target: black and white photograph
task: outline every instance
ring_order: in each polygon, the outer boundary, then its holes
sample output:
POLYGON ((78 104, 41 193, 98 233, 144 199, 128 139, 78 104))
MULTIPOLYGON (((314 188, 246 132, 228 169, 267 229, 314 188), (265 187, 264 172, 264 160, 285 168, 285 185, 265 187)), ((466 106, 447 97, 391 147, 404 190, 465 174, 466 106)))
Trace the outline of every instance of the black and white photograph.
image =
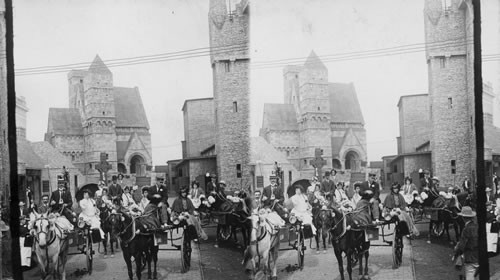
POLYGON ((0 6, 0 127, 3 139, 0 143, 0 279, 310 279, 406 279, 425 280, 458 279, 500 279, 500 40, 500 0, 309 0, 250 1, 246 0, 88 0, 4 0, 0 6))

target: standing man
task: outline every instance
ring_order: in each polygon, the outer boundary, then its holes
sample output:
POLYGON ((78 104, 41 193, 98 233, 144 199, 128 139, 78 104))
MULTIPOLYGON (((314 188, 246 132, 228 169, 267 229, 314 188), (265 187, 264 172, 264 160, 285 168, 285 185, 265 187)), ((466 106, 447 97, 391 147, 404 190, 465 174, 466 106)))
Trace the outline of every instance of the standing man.
POLYGON ((429 170, 425 170, 424 172, 424 176, 421 180, 420 188, 419 193, 423 192, 426 188, 429 189, 430 189, 432 185, 432 181, 430 177, 430 172, 429 170))
POLYGON ((369 177, 367 182, 366 180, 361 186, 360 193, 361 197, 363 194, 369 190, 373 195, 370 199, 371 211, 372 215, 375 220, 375 223, 379 223, 380 214, 380 210, 379 205, 381 201, 380 200, 380 187, 378 183, 377 181, 376 183, 376 174, 372 173, 369 173, 369 177))
POLYGON ((213 174, 211 176, 211 181, 207 184, 206 189, 206 194, 209 194, 215 190, 217 186, 216 183, 216 176, 217 175, 213 174))
MULTIPOLYGON (((163 183, 163 178, 159 177, 156 177, 156 184, 150 187, 149 191, 151 195, 158 194, 159 194, 161 198, 160 201, 157 206, 159 208, 161 215, 160 217, 168 217, 168 210, 169 206, 168 199, 168 192, 166 187, 163 183)), ((167 223, 167 220, 162 222, 167 223)))
POLYGON ((110 197, 111 201, 112 201, 117 197, 121 197, 123 193, 122 187, 118 184, 117 183, 117 177, 118 176, 114 175, 112 177, 112 183, 109 187, 108 189, 108 193, 110 197))
POLYGON ((324 179, 321 183, 320 190, 324 194, 327 199, 331 201, 333 196, 335 196, 335 192, 336 188, 334 181, 330 179, 331 173, 328 171, 326 171, 325 174, 324 179))
POLYGON ((277 185, 277 180, 276 176, 271 176, 270 178, 271 184, 267 186, 263 189, 263 192, 261 200, 261 205, 264 207, 268 207, 272 206, 273 202, 277 199, 279 204, 283 205, 284 199, 283 189, 282 187, 277 185))
POLYGON ((468 206, 464 206, 461 212, 457 214, 462 216, 465 222, 465 226, 463 230, 461 235, 460 240, 457 244, 454 249, 455 254, 454 259, 459 256, 463 254, 464 260, 463 259, 464 264, 465 280, 471 280, 475 279, 475 275, 479 269, 478 256, 478 230, 477 225, 475 219, 476 213, 468 206))
POLYGON ((470 193, 472 193, 472 184, 468 177, 469 176, 465 176, 465 178, 463 182, 462 187, 463 191, 470 193))

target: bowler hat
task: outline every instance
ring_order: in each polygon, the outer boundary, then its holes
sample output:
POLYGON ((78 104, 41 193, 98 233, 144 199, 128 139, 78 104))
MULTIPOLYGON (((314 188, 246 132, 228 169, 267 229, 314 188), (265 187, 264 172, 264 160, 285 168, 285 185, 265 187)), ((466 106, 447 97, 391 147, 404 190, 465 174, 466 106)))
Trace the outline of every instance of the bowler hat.
POLYGON ((117 176, 115 175, 112 176, 112 181, 116 181, 117 180, 117 176))
POLYGON ((328 176, 332 175, 331 174, 331 172, 330 171, 326 171, 325 173, 325 177, 328 176))
POLYGON ((439 178, 436 176, 435 176, 431 179, 434 180, 439 181, 439 178))
POLYGON ((223 185, 226 186, 226 185, 225 181, 221 180, 219 183, 219 185, 223 185))
POLYGON ((474 217, 476 216, 476 212, 472 210, 472 208, 468 206, 464 206, 461 211, 461 212, 457 214, 464 217, 474 217))

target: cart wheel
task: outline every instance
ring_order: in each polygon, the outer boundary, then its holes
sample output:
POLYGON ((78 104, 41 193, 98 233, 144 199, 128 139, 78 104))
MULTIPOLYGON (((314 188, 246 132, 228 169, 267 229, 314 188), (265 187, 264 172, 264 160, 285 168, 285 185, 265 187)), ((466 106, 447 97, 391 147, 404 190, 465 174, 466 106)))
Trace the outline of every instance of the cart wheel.
POLYGON ((231 238, 232 231, 232 227, 229 225, 225 225, 221 227, 220 234, 220 239, 221 239, 225 241, 229 240, 230 236, 231 238))
POLYGON ((444 222, 440 222, 436 221, 433 224, 432 229, 432 233, 434 236, 441 237, 443 235, 444 231, 444 222))
POLYGON ((190 269, 191 255, 192 250, 191 245, 191 241, 188 237, 186 233, 184 231, 182 239, 182 243, 180 251, 181 251, 181 271, 182 273, 186 273, 190 269))
POLYGON ((397 228, 394 234, 394 241, 392 245, 393 263, 393 269, 396 269, 400 267, 402 263, 402 258, 403 246, 402 237, 399 233, 399 229, 398 231, 397 228))
POLYGON ((90 233, 91 232, 88 232, 87 239, 86 257, 87 261, 87 270, 89 275, 91 275, 92 271, 93 261, 93 254, 92 241, 92 237, 90 233))
POLYGON ((300 270, 302 270, 304 266, 304 241, 303 234, 302 230, 299 230, 297 236, 298 243, 297 244, 297 249, 298 263, 300 270))

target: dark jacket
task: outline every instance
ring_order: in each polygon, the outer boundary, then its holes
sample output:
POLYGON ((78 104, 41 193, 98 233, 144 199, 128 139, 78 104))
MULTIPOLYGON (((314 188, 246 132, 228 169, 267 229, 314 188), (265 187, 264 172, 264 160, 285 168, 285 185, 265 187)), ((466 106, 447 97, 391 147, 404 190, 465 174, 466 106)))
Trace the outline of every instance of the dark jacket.
POLYGON ((216 184, 212 183, 214 182, 209 182, 206 187, 206 191, 208 194, 215 190, 216 188, 216 184))
POLYGON ((389 209, 399 208, 404 209, 407 207, 406 201, 405 201, 403 196, 400 193, 396 194, 391 192, 389 195, 387 195, 384 201, 384 207, 385 207, 389 209))
POLYGON ((113 184, 108 187, 108 194, 110 198, 115 197, 121 197, 123 193, 122 187, 118 184, 114 185, 113 184))
POLYGON ((274 201, 270 199, 274 193, 274 199, 277 199, 281 205, 283 205, 284 199, 283 188, 280 186, 276 186, 273 191, 271 185, 267 185, 263 190, 262 196, 260 197, 266 196, 267 200, 266 201, 262 201, 262 205, 265 206, 271 206, 273 202, 274 201))
POLYGON ((463 190, 469 192, 469 194, 472 190, 472 184, 470 180, 468 178, 466 181, 465 179, 463 183, 462 184, 462 188, 463 190))
MULTIPOLYGON (((51 205, 54 200, 55 204, 51 206, 53 211, 57 211, 61 210, 62 206, 60 202, 61 196, 61 194, 59 190, 52 192, 51 197, 49 201, 51 202, 49 202, 51 205)), ((63 204, 67 204, 66 208, 71 209, 73 203, 72 199, 71 194, 69 191, 65 190, 63 196, 62 194, 62 198, 63 204)))
POLYGON ((462 232, 459 243, 455 247, 455 255, 464 254, 464 263, 478 263, 478 232, 477 234, 478 228, 475 219, 471 221, 467 222, 462 232))
POLYGON ((432 188, 433 184, 432 179, 430 178, 426 179, 425 177, 423 178, 421 178, 420 183, 421 181, 419 193, 423 192, 425 187, 429 188, 430 189, 432 188))
POLYGON ((194 206, 189 198, 186 197, 185 199, 179 197, 174 200, 172 207, 172 211, 177 214, 179 214, 183 212, 187 212, 191 214, 193 214, 195 209, 194 206), (186 207, 184 207, 183 200, 185 200, 186 207))
POLYGON ((161 201, 167 204, 168 202, 168 191, 165 185, 161 184, 157 184, 152 186, 149 188, 149 193, 152 194, 159 193, 162 199, 161 200, 161 201))
POLYGON ((361 194, 367 190, 371 190, 373 193, 373 198, 374 198, 380 202, 380 188, 378 183, 376 182, 371 183, 368 181, 366 181, 362 183, 360 187, 360 194, 361 194))
POLYGON ((326 194, 328 191, 333 197, 335 194, 336 186, 333 180, 323 180, 321 183, 320 187, 320 191, 326 194))

